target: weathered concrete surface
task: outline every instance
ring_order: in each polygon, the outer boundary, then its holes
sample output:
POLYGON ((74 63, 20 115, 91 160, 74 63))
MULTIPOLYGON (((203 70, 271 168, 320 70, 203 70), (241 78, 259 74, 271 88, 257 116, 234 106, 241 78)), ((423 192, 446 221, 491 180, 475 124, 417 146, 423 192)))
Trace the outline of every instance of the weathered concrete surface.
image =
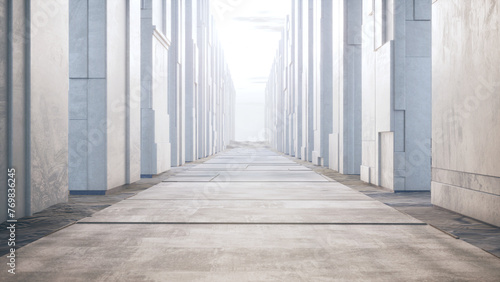
POLYGON ((330 280, 411 281, 445 281, 458 280, 495 281, 500 272, 498 259, 466 243, 454 239, 427 226, 367 226, 309 225, 303 226, 277 225, 152 225, 122 224, 118 225, 78 224, 36 242, 22 250, 19 265, 20 272, 14 276, 19 279, 36 276, 38 281, 201 281, 326 281, 330 280))
MULTIPOLYGON (((30 281, 105 281, 294 281, 359 280, 382 281, 451 281, 455 280, 498 281, 500 274, 500 260, 476 247, 455 239, 441 232, 335 181, 293 183, 287 182, 164 182, 82 220, 76 224, 41 239, 18 250, 17 276, 0 276, 0 281, 30 281), (165 220, 172 216, 197 222, 168 224, 165 220), (324 219, 331 223, 317 224, 324 219), (121 220, 130 221, 116 224, 121 220)), ((187 174, 194 165, 179 173, 187 174)), ((5 257, 1 257, 0 264, 5 265, 5 257)))
POLYGON ((491 0, 469 1, 437 1, 432 3, 432 23, 432 94, 432 203, 445 208, 500 227, 500 151, 496 142, 500 137, 500 121, 499 117, 500 97, 499 68, 500 56, 494 51, 500 43, 500 32, 498 28, 500 17, 500 7, 497 1, 491 0))

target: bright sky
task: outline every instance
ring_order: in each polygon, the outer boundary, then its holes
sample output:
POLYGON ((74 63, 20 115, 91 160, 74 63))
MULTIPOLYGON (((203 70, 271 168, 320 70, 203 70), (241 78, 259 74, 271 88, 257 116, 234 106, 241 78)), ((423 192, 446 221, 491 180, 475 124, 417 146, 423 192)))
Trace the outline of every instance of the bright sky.
POLYGON ((236 89, 236 140, 243 141, 252 141, 265 140, 264 116, 265 94, 265 88, 267 80, 278 46, 281 35, 281 30, 285 23, 286 16, 290 14, 291 6, 290 0, 211 0, 211 9, 214 16, 226 59, 228 63, 236 89))

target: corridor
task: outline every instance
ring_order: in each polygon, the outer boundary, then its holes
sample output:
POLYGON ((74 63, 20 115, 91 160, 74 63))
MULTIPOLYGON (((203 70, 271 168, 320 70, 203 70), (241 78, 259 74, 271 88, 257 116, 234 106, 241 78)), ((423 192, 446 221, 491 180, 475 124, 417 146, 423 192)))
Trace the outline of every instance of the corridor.
MULTIPOLYGON (((461 240, 457 240, 418 220, 322 175, 265 147, 248 146, 228 149, 212 157, 179 167, 177 173, 162 176, 162 182, 129 198, 108 207, 70 226, 21 248, 16 252, 18 259, 16 276, 0 275, 0 281, 96 281, 329 281, 333 280, 352 281, 360 280, 383 281, 444 281, 457 280, 496 281, 500 275, 500 259, 461 240)), ((7 260, 4 255, 0 261, 4 266, 7 260)))

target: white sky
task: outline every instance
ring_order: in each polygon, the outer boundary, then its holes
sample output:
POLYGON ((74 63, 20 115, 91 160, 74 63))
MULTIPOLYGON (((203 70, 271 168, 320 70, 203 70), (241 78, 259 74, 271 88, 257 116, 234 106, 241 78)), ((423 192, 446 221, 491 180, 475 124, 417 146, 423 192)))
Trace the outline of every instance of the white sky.
POLYGON ((236 89, 236 140, 243 141, 256 141, 265 139, 264 116, 265 94, 265 88, 267 80, 278 46, 281 35, 281 30, 285 23, 286 16, 290 14, 291 6, 290 0, 211 0, 211 9, 215 19, 219 35, 226 59, 228 63, 236 89))

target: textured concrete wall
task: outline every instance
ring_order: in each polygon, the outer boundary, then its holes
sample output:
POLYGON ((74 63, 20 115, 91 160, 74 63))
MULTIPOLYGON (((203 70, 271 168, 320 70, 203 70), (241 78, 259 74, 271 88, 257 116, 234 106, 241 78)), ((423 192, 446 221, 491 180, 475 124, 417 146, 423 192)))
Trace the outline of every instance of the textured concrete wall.
POLYGON ((391 189, 399 191, 430 190, 430 142, 431 120, 431 54, 430 49, 431 23, 430 19, 431 1, 387 1, 385 6, 379 1, 364 0, 363 5, 362 79, 362 162, 360 170, 362 180, 391 189), (381 181, 381 163, 393 163, 393 181, 381 181), (381 136, 387 132, 394 132, 393 140, 381 136), (393 152, 380 153, 382 148, 394 148, 393 152))
MULTIPOLYGON (((0 167, 4 172, 8 166, 16 169, 16 218, 32 214, 50 206, 67 200, 68 170, 68 145, 67 141, 68 127, 68 3, 63 1, 49 1, 33 0, 31 1, 0 1, 0 20, 3 28, 0 34, 0 113, 0 130, 5 133, 0 141, 0 167)), ((0 201, 6 202, 6 186, 2 184, 0 201)), ((8 219, 4 210, 0 214, 0 221, 8 219)), ((6 184, 5 176, 1 177, 6 184)))
POLYGON ((10 119, 9 124, 10 128, 9 151, 11 155, 10 166, 16 168, 16 197, 21 200, 16 203, 17 215, 22 216, 30 214, 30 205, 29 162, 29 149, 26 145, 26 141, 29 137, 27 128, 29 125, 28 116, 25 105, 25 101, 28 96, 27 90, 29 86, 26 82, 27 77, 26 73, 29 68, 26 62, 27 52, 26 48, 30 45, 26 38, 26 25, 27 11, 25 7, 26 2, 22 1, 12 1, 9 10, 10 31, 13 36, 9 45, 9 52, 11 72, 8 78, 9 88, 8 92, 9 100, 9 107, 10 119))
POLYGON ((433 92, 432 151, 432 203, 434 204, 495 225, 500 226, 500 152, 497 141, 500 137, 500 121, 499 70, 500 58, 497 51, 500 40, 498 25, 500 18, 500 8, 496 0, 464 1, 449 1, 436 1, 432 8, 432 29, 433 77, 432 88, 433 92))
POLYGON ((31 0, 30 5, 30 51, 29 58, 30 86, 29 97, 30 113, 30 135, 29 139, 30 151, 30 209, 31 213, 37 212, 47 207, 67 200, 68 170, 68 65, 68 3, 63 1, 31 0), (44 13, 48 20, 43 22, 38 20, 44 13))

